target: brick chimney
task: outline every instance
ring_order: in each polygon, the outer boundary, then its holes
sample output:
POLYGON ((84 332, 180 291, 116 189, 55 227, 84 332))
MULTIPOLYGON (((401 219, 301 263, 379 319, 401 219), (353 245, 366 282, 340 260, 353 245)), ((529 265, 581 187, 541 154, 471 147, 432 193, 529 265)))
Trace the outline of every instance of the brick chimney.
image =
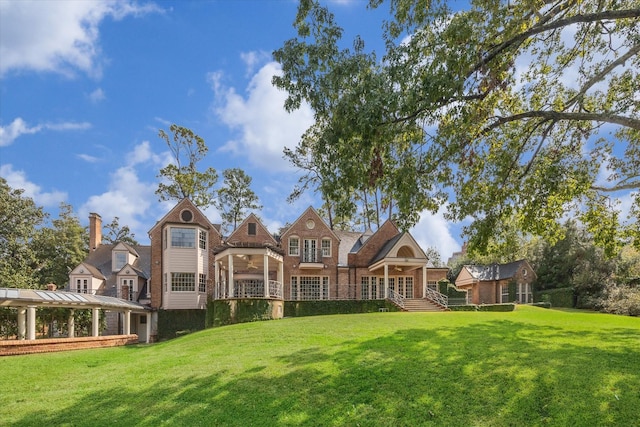
POLYGON ((101 244, 102 238, 102 220, 100 215, 96 213, 90 213, 89 218, 89 248, 90 252, 94 251, 101 244))

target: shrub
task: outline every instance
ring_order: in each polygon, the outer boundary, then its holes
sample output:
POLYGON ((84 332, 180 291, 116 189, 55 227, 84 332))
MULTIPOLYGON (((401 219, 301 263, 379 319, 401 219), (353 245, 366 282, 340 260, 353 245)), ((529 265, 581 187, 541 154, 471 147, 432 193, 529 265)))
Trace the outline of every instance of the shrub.
POLYGON ((554 307, 574 308, 574 293, 572 288, 568 287, 569 288, 560 288, 548 290, 543 291, 536 293, 536 301, 548 302, 554 307))
POLYGON ((187 331, 198 331, 205 328, 205 321, 206 311, 198 309, 181 309, 179 310, 158 310, 158 340, 162 340, 174 338, 179 335, 183 335, 187 331))
POLYGON ((285 301, 284 312, 285 316, 290 317, 298 317, 319 315, 360 313, 377 312, 381 309, 388 311, 401 311, 398 307, 391 303, 385 300, 333 300, 331 301, 285 301))
POLYGON ((514 303, 508 303, 504 304, 485 304, 477 305, 473 304, 457 306, 449 306, 450 311, 472 311, 495 312, 507 312, 514 311, 516 306, 514 303))
POLYGON ((547 301, 541 301, 543 302, 538 302, 531 304, 532 306, 546 308, 551 308, 551 303, 547 301))
POLYGON ((640 289, 627 286, 615 286, 617 287, 612 287, 607 290, 604 297, 599 302, 596 307, 605 312, 613 314, 617 314, 633 316, 640 316, 640 289))

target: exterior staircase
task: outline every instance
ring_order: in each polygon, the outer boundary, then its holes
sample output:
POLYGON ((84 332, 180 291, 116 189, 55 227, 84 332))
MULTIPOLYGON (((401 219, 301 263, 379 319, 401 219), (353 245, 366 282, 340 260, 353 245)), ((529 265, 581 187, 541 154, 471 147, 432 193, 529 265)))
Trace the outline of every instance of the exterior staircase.
POLYGON ((446 311, 446 308, 434 303, 427 299, 422 298, 418 299, 404 299, 404 310, 411 312, 437 312, 446 311))

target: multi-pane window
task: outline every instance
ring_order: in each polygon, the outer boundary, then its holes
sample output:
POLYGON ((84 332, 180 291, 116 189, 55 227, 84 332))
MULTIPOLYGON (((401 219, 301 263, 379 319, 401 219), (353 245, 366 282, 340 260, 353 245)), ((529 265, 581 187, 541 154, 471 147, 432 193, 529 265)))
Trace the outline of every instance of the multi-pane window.
POLYGON ((76 282, 76 289, 77 293, 88 293, 88 283, 87 279, 77 279, 76 282))
POLYGON ((171 290, 175 292, 191 292, 195 291, 195 273, 171 273, 171 290))
POLYGON ((413 277, 409 276, 403 277, 397 277, 398 285, 398 292, 406 298, 413 298, 413 277))
POLYGON ((438 291, 438 283, 435 281, 427 281, 427 288, 434 290, 434 291, 438 291))
POLYGON ((361 279, 361 299, 378 299, 382 297, 379 294, 378 278, 374 276, 362 276, 361 279))
POLYGON ((501 302, 503 303, 507 303, 509 299, 509 285, 507 284, 502 284, 501 287, 501 302))
POLYGON ((204 231, 200 230, 199 233, 199 248, 205 250, 206 250, 207 242, 207 233, 204 231))
POLYGON ((181 248, 195 248, 196 229, 192 228, 172 227, 171 230, 171 246, 181 248))
POLYGON ((329 280, 328 276, 291 276, 291 298, 294 300, 323 300, 329 298, 329 280))
POLYGON ((303 246, 302 262, 307 262, 312 263, 319 262, 318 258, 317 249, 317 241, 314 239, 304 239, 303 246))
POLYGON ((292 256, 298 256, 299 254, 299 238, 297 237, 290 237, 289 240, 289 255, 292 256))
POLYGON ((331 257, 331 239, 325 238, 323 238, 321 243, 322 255, 324 257, 331 257))
POLYGON ((126 263, 127 260, 125 252, 115 252, 115 269, 116 271, 122 269, 126 263))
MULTIPOLYGON (((122 293, 121 298, 126 299, 130 301, 134 300, 134 280, 132 279, 121 279, 121 283, 123 287, 126 286, 128 287, 127 294, 123 294, 122 293)), ((124 287, 123 290, 124 292, 124 287)))
POLYGON ((206 274, 199 274, 199 292, 204 293, 206 292, 206 288, 207 278, 206 274))

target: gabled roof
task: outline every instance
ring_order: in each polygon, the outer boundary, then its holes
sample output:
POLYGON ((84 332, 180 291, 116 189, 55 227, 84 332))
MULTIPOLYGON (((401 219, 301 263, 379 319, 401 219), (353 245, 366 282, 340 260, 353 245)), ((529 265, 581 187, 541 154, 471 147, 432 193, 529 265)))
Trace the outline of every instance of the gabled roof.
POLYGON ((130 253, 138 257, 139 255, 135 248, 132 246, 124 242, 117 242, 113 248, 112 250, 122 250, 122 249, 126 250, 130 253))
POLYGON ((161 226, 167 222, 165 219, 177 211, 185 209, 191 209, 195 211, 203 218, 206 223, 205 225, 213 229, 220 235, 220 227, 218 224, 217 226, 212 224, 204 213, 188 198, 185 198, 181 200, 154 225, 148 232, 150 236, 157 227, 161 226))
POLYGON ((287 229, 282 235, 282 237, 291 233, 302 219, 310 214, 311 214, 317 218, 330 234, 338 240, 340 240, 339 236, 332 230, 325 221, 312 206, 309 206, 287 229))
POLYGON ((340 240, 338 260, 338 265, 348 265, 348 254, 353 251, 353 249, 359 240, 363 233, 359 232, 336 230, 334 232, 340 240))
MULTIPOLYGON (((112 257, 113 249, 120 244, 108 244, 104 245, 99 245, 95 250, 90 253, 81 264, 87 268, 93 277, 104 280, 105 282, 104 290, 105 294, 109 294, 116 290, 117 272, 112 272, 112 257)), ((138 255, 132 266, 139 276, 146 278, 150 277, 151 265, 151 246, 145 245, 130 246, 138 255)))
POLYGON ((428 259, 426 255, 412 236, 409 232, 404 232, 397 235, 390 239, 384 244, 376 255, 371 260, 370 264, 374 264, 379 261, 389 256, 393 249, 402 241, 409 241, 411 248, 416 250, 419 252, 414 254, 414 258, 428 259))
POLYGON ((489 265, 467 265, 463 266, 473 278, 482 281, 495 281, 509 279, 515 276, 518 271, 527 262, 525 259, 503 264, 494 263, 489 265))
POLYGON ((228 242, 233 242, 235 237, 239 242, 243 240, 244 236, 234 236, 242 232, 239 230, 243 230, 246 223, 252 222, 256 223, 264 232, 268 236, 269 242, 262 242, 266 245, 277 246, 277 241, 261 221, 258 216, 251 212, 237 227, 229 236, 227 239, 228 242))

